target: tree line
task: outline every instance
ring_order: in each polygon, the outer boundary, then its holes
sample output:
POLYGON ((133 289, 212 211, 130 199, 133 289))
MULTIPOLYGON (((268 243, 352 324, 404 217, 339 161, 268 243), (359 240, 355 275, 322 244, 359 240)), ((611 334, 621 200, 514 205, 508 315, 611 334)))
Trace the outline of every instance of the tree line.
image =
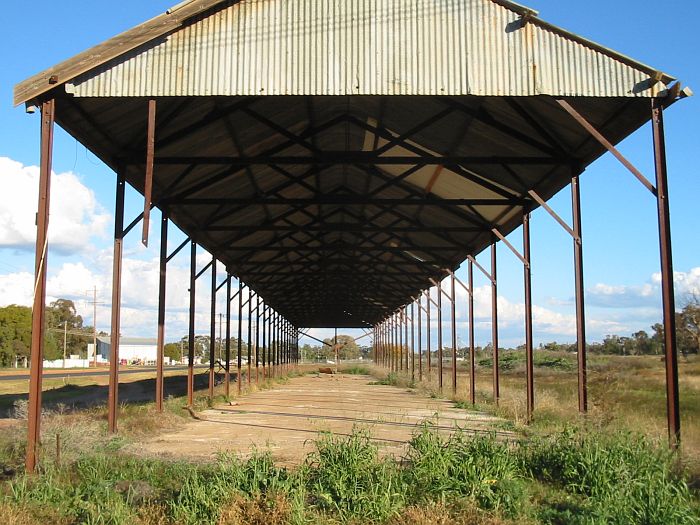
MULTIPOLYGON (((49 304, 46 310, 46 330, 44 358, 48 360, 62 359, 64 351, 64 328, 67 333, 65 355, 78 355, 84 358, 87 354, 87 343, 91 342, 93 327, 84 325, 82 317, 78 315, 74 302, 68 299, 59 299, 49 304)), ((11 305, 0 309, 0 367, 14 366, 17 361, 28 359, 31 345, 31 307, 11 305)), ((656 323, 651 328, 651 332, 640 330, 629 336, 608 335, 601 342, 589 343, 587 347, 589 351, 603 354, 622 355, 659 355, 663 353, 664 328, 662 324, 656 323)), ((679 352, 684 355, 700 353, 700 297, 694 295, 687 300, 681 311, 676 313, 677 340, 679 352)), ((351 335, 338 335, 338 353, 341 360, 357 359, 370 356, 371 348, 359 346, 351 335)), ((304 359, 322 361, 335 359, 334 338, 326 338, 323 345, 304 345, 300 350, 304 359)), ((189 337, 185 336, 177 342, 165 345, 164 352, 166 356, 178 362, 182 355, 187 355, 189 337)), ((210 336, 198 335, 195 339, 195 355, 201 357, 204 362, 209 362, 210 336)), ((539 346, 545 350, 576 352, 576 345, 551 342, 539 346)), ((225 342, 215 338, 215 357, 224 356, 225 342)), ((231 358, 237 355, 238 340, 231 337, 231 358)), ((457 354, 466 357, 469 348, 460 346, 457 354)), ((247 356, 247 343, 242 340, 242 355, 247 356)), ((487 351, 491 349, 490 344, 476 349, 487 351)), ((108 335, 101 331, 100 335, 108 335)))

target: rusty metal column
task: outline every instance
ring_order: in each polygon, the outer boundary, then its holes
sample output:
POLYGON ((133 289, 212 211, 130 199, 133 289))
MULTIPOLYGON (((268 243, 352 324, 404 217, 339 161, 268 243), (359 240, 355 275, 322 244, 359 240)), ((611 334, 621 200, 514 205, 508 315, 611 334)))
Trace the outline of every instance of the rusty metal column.
POLYGON ((577 347, 578 369, 578 390, 579 412, 585 414, 588 408, 587 395, 587 375, 585 323, 584 285, 583 270, 583 257, 580 196, 579 177, 573 176, 571 185, 574 240, 575 295, 577 326, 577 347))
POLYGON ((195 318, 196 298, 195 294, 196 290, 196 244, 193 240, 191 243, 190 279, 189 292, 189 320, 188 343, 188 362, 187 385, 187 390, 188 406, 192 406, 194 399, 194 374, 195 340, 195 318))
POLYGON ((266 363, 267 362, 266 355, 267 349, 266 345, 267 339, 266 337, 267 329, 266 317, 267 313, 267 305, 263 305, 262 320, 262 362, 263 376, 263 380, 265 380, 267 376, 266 363))
POLYGON ((39 442, 42 405, 43 354, 45 333, 45 311, 48 235, 51 178, 55 113, 55 101, 51 99, 42 103, 41 111, 40 150, 40 174, 38 204, 36 219, 37 231, 35 250, 35 284, 32 313, 31 351, 30 356, 30 379, 28 417, 28 431, 25 467, 27 472, 34 472, 36 468, 39 442))
POLYGON ((415 301, 411 303, 411 376, 413 381, 415 381, 415 316, 414 318, 415 312, 415 301))
POLYGON ((681 435, 681 427, 679 401, 678 366, 675 315, 675 307, 670 218, 665 139, 663 116, 663 102, 659 99, 652 99, 652 119, 657 197, 657 204, 662 283, 665 363, 666 377, 667 412, 669 441, 672 448, 676 448, 680 445, 681 435))
POLYGON ((406 357, 405 368, 408 373, 409 365, 409 352, 408 331, 409 327, 408 310, 408 306, 404 306, 404 320, 405 342, 406 357))
POLYGON ((382 349, 383 355, 383 366, 388 369, 389 365, 389 351, 388 328, 388 319, 383 322, 382 327, 382 341, 383 351, 382 349))
POLYGON ((237 385, 237 392, 239 396, 241 394, 242 372, 242 326, 243 304, 242 296, 243 286, 239 276, 238 279, 238 327, 237 350, 237 375, 236 379, 237 385))
POLYGON ((426 341, 427 363, 428 381, 432 380, 431 367, 431 359, 432 361, 431 352, 431 314, 430 316, 431 309, 431 305, 430 288, 426 292, 426 321, 427 324, 426 329, 426 341))
POLYGON ((248 291, 248 318, 247 361, 247 383, 250 388, 251 382, 251 375, 252 367, 251 363, 252 353, 252 313, 253 291, 249 286, 248 291))
POLYGON ((279 317, 279 313, 275 312, 274 327, 275 346, 274 347, 274 374, 276 378, 279 374, 279 317))
POLYGON ((419 294, 417 299, 418 305, 417 312, 418 318, 417 327, 418 352, 419 374, 419 381, 423 382, 422 381, 423 377, 423 372, 422 359, 423 361, 422 352, 422 294, 419 294))
POLYGON ((158 310, 157 345, 156 374, 156 408, 158 412, 163 412, 164 382, 163 376, 164 344, 165 312, 166 289, 167 249, 168 228, 169 220, 166 212, 163 210, 161 221, 160 255, 159 268, 159 287, 158 310))
POLYGON ((259 347, 260 337, 259 339, 260 331, 260 296, 256 293, 256 303, 255 314, 256 318, 255 339, 255 382, 257 386, 259 383, 259 376, 260 354, 259 347))
POLYGON ((120 331, 120 315, 122 264, 123 242, 124 233, 123 229, 124 211, 125 181, 122 169, 117 175, 117 181, 115 215, 115 227, 113 261, 112 306, 110 347, 110 368, 108 402, 108 431, 114 434, 117 430, 118 392, 119 351, 120 331))
POLYGON ((468 284, 470 292, 469 295, 469 303, 468 307, 469 313, 469 331, 470 375, 470 400, 473 406, 475 403, 476 381, 475 374, 475 341, 474 318, 474 298, 473 275, 473 262, 469 259, 468 266, 468 284))
POLYGON ((451 334, 453 351, 452 356, 452 392, 455 396, 457 392, 457 342, 456 311, 456 300, 455 277, 454 273, 451 271, 451 320, 452 330, 451 334))
POLYGON ((532 315, 531 276, 530 216, 529 212, 523 213, 523 255, 525 260, 524 269, 524 289, 525 311, 525 339, 526 361, 526 386, 527 408, 527 419, 528 423, 532 421, 534 410, 534 361, 533 348, 532 315))
POLYGON ((216 258, 212 255, 211 272, 211 303, 210 312, 211 316, 210 321, 210 334, 209 357, 209 396, 210 400, 214 398, 215 375, 215 353, 216 331, 216 304, 217 282, 216 258))
POLYGON ((491 276, 492 280, 491 284, 492 292, 492 327, 493 363, 493 392, 494 402, 498 405, 500 397, 499 365, 498 330, 498 315, 497 292, 497 270, 496 245, 495 240, 491 247, 491 276))
POLYGON ((439 386, 440 393, 443 391, 443 344, 442 337, 443 333, 442 320, 442 293, 441 280, 437 282, 437 316, 438 354, 439 386))
POLYGON ((394 343, 392 356, 393 360, 393 366, 392 370, 397 373, 399 369, 398 356, 398 352, 399 348, 398 346, 399 342, 398 333, 398 321, 396 313, 394 313, 393 318, 393 331, 394 343))
POLYGON ((403 310, 399 310, 397 313, 398 317, 397 322, 398 335, 399 347, 399 371, 403 372, 404 368, 404 332, 403 334, 404 319, 403 310))
POLYGON ((225 371, 225 395, 228 399, 230 395, 230 362, 231 358, 230 351, 231 320, 231 281, 232 277, 230 273, 227 272, 226 293, 227 302, 226 303, 226 332, 225 355, 226 362, 225 371))

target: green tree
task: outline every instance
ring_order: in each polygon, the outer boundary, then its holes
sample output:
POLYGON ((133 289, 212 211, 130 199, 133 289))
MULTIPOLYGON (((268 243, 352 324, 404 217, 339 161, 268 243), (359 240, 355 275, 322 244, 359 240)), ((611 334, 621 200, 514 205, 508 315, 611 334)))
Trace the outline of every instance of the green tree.
MULTIPOLYGON (((360 357, 360 349, 356 342, 354 337, 347 335, 338 335, 337 339, 339 360, 343 360, 356 359, 360 357)), ((323 353, 327 359, 334 360, 335 358, 334 338, 328 338, 324 340, 323 353)))
POLYGON ((179 362, 181 355, 187 355, 186 347, 179 342, 175 343, 171 343, 165 344, 164 349, 164 356, 176 362, 179 362))
POLYGON ((45 348, 45 359, 60 359, 63 354, 63 332, 66 328, 68 333, 66 340, 67 344, 66 355, 78 355, 85 357, 87 353, 87 343, 92 334, 92 330, 83 326, 83 318, 77 314, 77 310, 73 301, 68 299, 58 299, 48 305, 46 312, 47 340, 51 339, 54 349, 45 348))
POLYGON ((15 305, 11 305, 0 309, 0 366, 6 367, 14 365, 17 356, 29 358, 31 340, 31 309, 27 307, 15 305))

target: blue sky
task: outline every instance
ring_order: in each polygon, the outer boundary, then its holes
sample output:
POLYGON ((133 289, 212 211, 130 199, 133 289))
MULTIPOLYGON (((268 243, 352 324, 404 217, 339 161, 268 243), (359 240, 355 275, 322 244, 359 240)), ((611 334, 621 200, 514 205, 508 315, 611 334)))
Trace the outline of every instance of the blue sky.
MULTIPOLYGON (((12 87, 19 81, 166 10, 175 0, 100 2, 83 0, 14 2, 4 6, 5 22, 0 40, 0 159, 0 204, 0 221, 0 305, 28 301, 32 292, 33 246, 26 229, 13 223, 34 215, 36 203, 27 197, 32 170, 38 163, 39 118, 12 106, 12 87)), ((607 154, 582 175, 585 275, 588 305, 588 329, 591 339, 601 339, 606 333, 628 334, 660 320, 660 296, 655 275, 659 270, 655 199, 614 159, 607 154)), ((101 302, 108 303, 114 183, 115 175, 59 128, 55 141, 54 168, 63 191, 52 217, 65 215, 52 240, 49 294, 73 297, 90 324, 92 315, 83 295, 96 284, 101 302)), ((700 44, 696 25, 700 12, 700 1, 670 0, 662 5, 646 0, 587 1, 531 0, 529 6, 540 11, 540 17, 667 72, 700 92, 700 44)), ((678 300, 700 287, 700 216, 697 209, 700 179, 694 156, 698 148, 699 97, 679 102, 666 113, 672 223, 678 300)), ((573 341, 573 282, 571 238, 542 210, 537 210, 532 219, 533 265, 536 341, 573 341)), ((143 249, 136 234, 126 242, 128 276, 124 291, 125 317, 123 324, 125 335, 155 335, 155 249, 143 249)), ((504 344, 519 344, 522 339, 522 268, 514 256, 499 242, 499 292, 502 312, 501 337, 504 344)), ((185 333, 187 254, 181 254, 171 269, 167 334, 171 340, 185 333)), ((653 179, 651 129, 647 125, 619 147, 646 176, 653 179)), ((565 218, 570 218, 570 194, 566 188, 550 204, 565 218)), ((204 291, 198 295, 198 331, 207 333, 207 297, 204 291)), ((489 342, 488 315, 480 315, 476 333, 481 344, 489 342)), ((132 189, 127 196, 128 216, 135 216, 143 202, 132 189)), ((487 306, 489 298, 486 280, 477 276, 477 300, 487 306)), ((98 327, 108 331, 108 304, 102 304, 98 313, 98 327)), ((520 246, 520 229, 511 236, 513 244, 520 246)), ((463 318, 459 325, 461 340, 467 338, 463 318)), ((465 299, 460 297, 459 314, 464 317, 465 299)))

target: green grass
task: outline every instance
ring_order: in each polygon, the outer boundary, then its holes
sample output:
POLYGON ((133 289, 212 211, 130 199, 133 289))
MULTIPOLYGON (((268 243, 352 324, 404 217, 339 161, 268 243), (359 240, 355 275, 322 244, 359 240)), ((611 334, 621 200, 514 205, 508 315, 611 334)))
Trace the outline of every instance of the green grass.
POLYGON ((371 371, 367 366, 354 365, 349 367, 343 368, 340 371, 341 373, 353 375, 371 375, 371 371))
POLYGON ((40 476, 20 476, 5 484, 0 507, 6 515, 23 515, 34 520, 23 523, 178 524, 255 523, 283 524, 342 523, 398 524, 414 522, 417 513, 423 516, 421 523, 495 523, 689 525, 699 523, 694 501, 681 472, 677 472, 675 459, 665 448, 633 434, 593 434, 571 429, 546 438, 507 444, 493 436, 472 437, 460 432, 442 437, 426 424, 414 434, 404 458, 383 457, 367 433, 361 430, 342 438, 323 433, 316 442, 316 449, 299 468, 289 469, 277 466, 268 452, 259 452, 245 460, 223 455, 215 463, 203 465, 138 458, 100 450, 61 467, 46 466, 40 476))

